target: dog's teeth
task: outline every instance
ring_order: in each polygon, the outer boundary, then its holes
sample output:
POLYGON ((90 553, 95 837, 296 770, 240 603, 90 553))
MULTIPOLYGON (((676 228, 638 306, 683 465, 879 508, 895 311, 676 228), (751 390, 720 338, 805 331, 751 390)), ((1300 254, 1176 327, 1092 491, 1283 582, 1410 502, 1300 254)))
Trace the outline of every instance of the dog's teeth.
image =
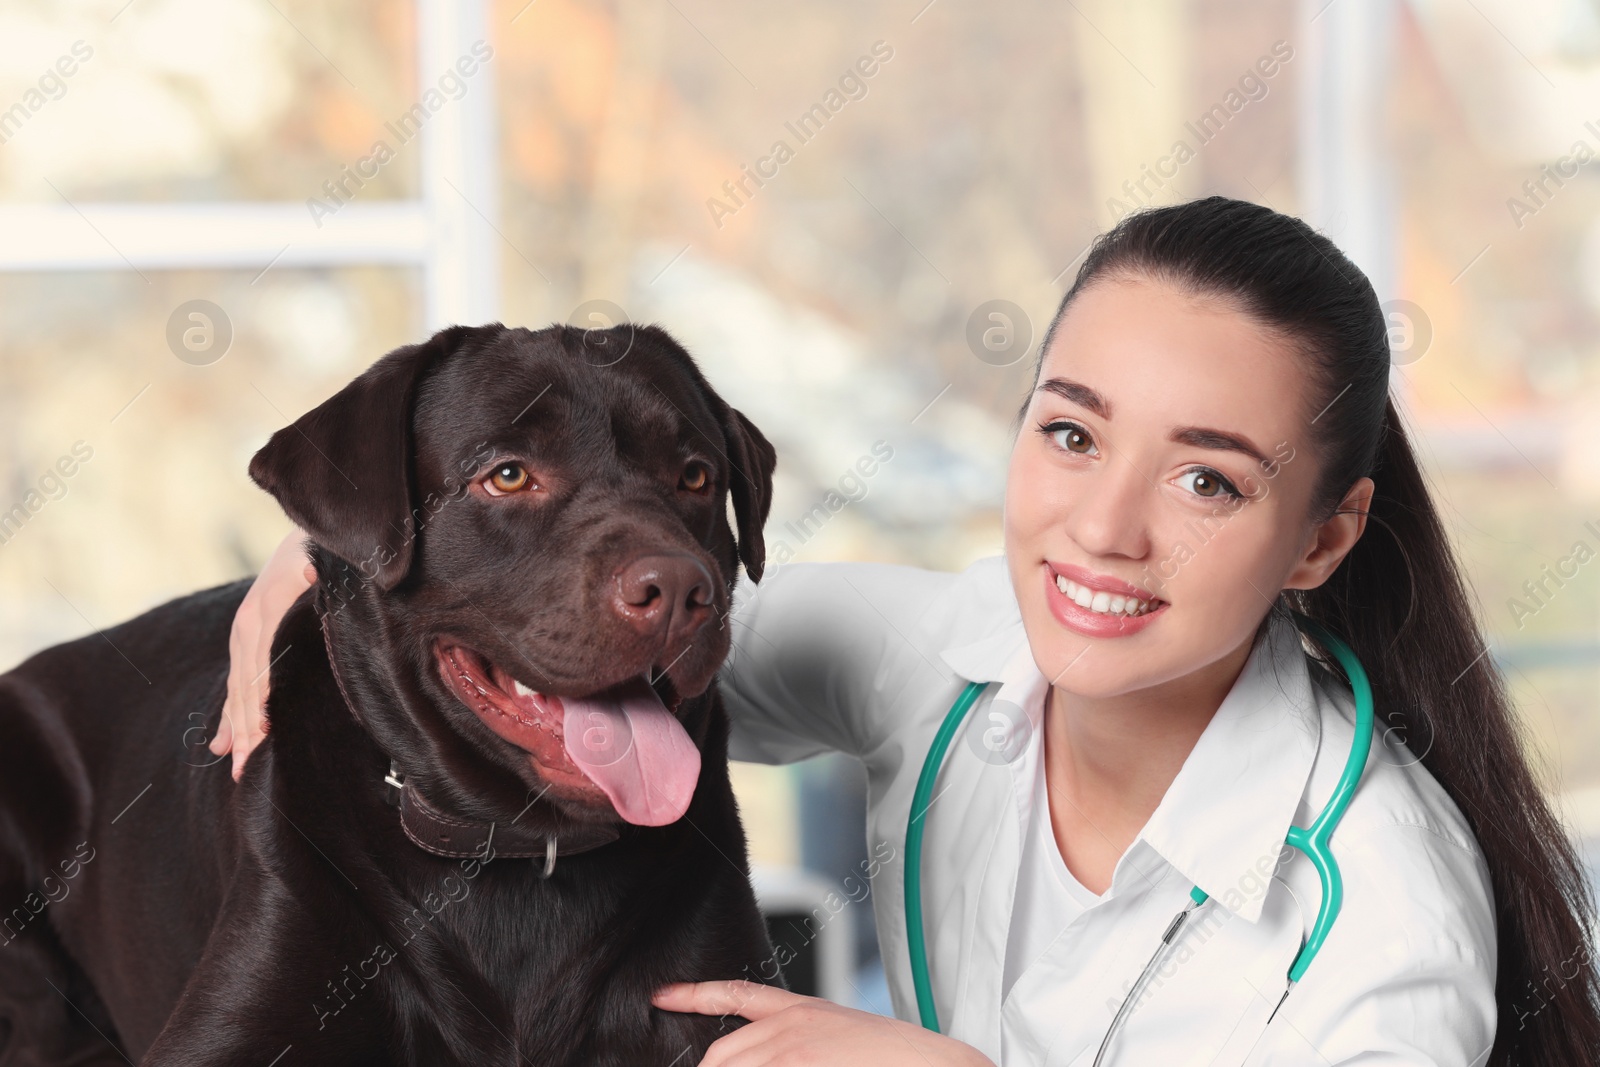
POLYGON ((516 695, 526 697, 536 696, 536 692, 519 681, 513 680, 514 691, 516 695))

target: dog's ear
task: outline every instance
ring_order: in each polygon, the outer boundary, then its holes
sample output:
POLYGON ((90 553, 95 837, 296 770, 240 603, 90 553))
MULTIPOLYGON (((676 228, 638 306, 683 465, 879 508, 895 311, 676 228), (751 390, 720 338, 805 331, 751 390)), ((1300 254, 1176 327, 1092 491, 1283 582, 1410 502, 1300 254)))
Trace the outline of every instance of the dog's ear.
POLYGON ((335 395, 271 437, 249 462, 250 478, 275 497, 287 515, 316 542, 354 566, 386 592, 409 572, 415 533, 412 506, 411 419, 417 387, 440 358, 455 350, 473 328, 456 326, 439 332, 422 344, 405 346, 385 355, 335 395))
POLYGON ((776 465, 776 450, 754 424, 739 411, 724 404, 722 420, 727 453, 733 467, 730 488, 735 513, 739 556, 752 581, 759 581, 764 570, 765 548, 763 528, 770 509, 773 473, 776 465))

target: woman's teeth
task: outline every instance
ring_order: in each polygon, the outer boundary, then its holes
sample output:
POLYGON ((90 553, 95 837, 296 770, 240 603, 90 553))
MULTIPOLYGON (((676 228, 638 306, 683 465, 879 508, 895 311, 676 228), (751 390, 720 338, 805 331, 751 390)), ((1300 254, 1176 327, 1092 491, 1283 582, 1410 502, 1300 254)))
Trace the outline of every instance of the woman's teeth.
POLYGON ((1056 574, 1056 583, 1059 590, 1066 596, 1080 606, 1097 613, 1113 615, 1139 616, 1152 610, 1159 601, 1149 601, 1092 590, 1071 581, 1062 575, 1056 574))

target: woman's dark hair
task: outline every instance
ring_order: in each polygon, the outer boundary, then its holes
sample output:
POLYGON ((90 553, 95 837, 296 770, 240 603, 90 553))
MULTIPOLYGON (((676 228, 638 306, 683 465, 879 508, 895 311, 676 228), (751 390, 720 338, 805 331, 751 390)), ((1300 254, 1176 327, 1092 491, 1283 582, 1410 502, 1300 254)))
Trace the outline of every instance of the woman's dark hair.
POLYGON ((1391 361, 1387 320, 1368 278, 1327 238, 1301 220, 1252 203, 1217 196, 1132 213, 1096 240, 1045 334, 1035 363, 1035 386, 1048 348, 1073 298, 1093 284, 1115 279, 1149 279, 1201 298, 1218 298, 1290 341, 1307 366, 1307 444, 1320 469, 1311 504, 1314 523, 1333 517, 1354 482, 1366 476, 1375 482, 1366 531, 1327 581, 1313 590, 1283 589, 1271 611, 1299 610, 1345 638, 1369 674, 1379 727, 1402 740, 1454 800, 1475 833, 1492 879, 1498 946, 1496 990, 1499 1023, 1487 1066, 1575 1067, 1600 1063, 1600 974, 1594 967, 1593 901, 1574 850, 1534 777, 1502 678, 1490 659, 1464 580, 1389 392, 1391 361))

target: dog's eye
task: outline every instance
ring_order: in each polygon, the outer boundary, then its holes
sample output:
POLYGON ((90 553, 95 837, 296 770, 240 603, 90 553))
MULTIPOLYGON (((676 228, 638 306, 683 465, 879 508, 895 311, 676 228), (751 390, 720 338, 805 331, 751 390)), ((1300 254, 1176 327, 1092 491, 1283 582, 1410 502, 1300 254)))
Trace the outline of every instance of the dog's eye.
POLYGON ((505 463, 496 468, 486 480, 491 493, 508 494, 530 487, 532 478, 524 467, 516 463, 505 463))
POLYGON ((680 488, 693 492, 700 492, 707 488, 710 482, 710 472, 704 463, 693 462, 686 467, 680 483, 680 488))

